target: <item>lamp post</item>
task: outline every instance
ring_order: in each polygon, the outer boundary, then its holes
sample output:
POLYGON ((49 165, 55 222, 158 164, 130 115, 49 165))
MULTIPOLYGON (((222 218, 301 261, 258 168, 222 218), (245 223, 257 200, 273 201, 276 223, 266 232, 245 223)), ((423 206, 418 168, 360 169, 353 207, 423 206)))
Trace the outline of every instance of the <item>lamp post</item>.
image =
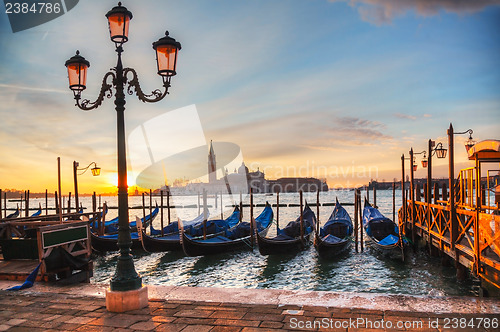
POLYGON ((454 172, 454 135, 469 134, 469 138, 465 145, 467 152, 475 143, 472 138, 473 130, 469 129, 463 132, 459 132, 455 133, 452 125, 450 122, 450 126, 447 132, 448 136, 449 154, 449 188, 450 210, 450 220, 451 224, 450 235, 451 249, 454 250, 455 248, 455 242, 458 236, 458 224, 456 221, 455 195, 454 186, 455 179, 454 172))
MULTIPOLYGON (((405 158, 404 154, 403 153, 401 157, 402 167, 402 182, 401 189, 402 193, 403 211, 403 219, 405 232, 406 234, 407 224, 407 212, 406 203, 407 205, 406 199, 407 199, 405 191, 405 160, 412 160, 414 159, 412 158, 414 157, 409 158, 405 158)), ((413 161, 412 161, 412 163, 413 165, 413 161)))
POLYGON ((96 162, 92 162, 86 167, 82 168, 78 168, 80 162, 74 161, 73 164, 74 185, 75 193, 75 207, 76 207, 75 211, 78 212, 79 202, 78 183, 77 179, 77 175, 82 175, 88 170, 91 165, 95 165, 94 166, 91 170, 93 176, 99 176, 101 168, 97 166, 96 162), (76 173, 79 171, 83 171, 82 173, 78 174, 76 173))
POLYGON ((104 75, 100 92, 96 101, 92 102, 86 99, 81 100, 81 93, 86 87, 87 70, 91 64, 78 52, 65 63, 68 70, 69 86, 73 92, 77 107, 85 111, 91 110, 100 106, 105 96, 110 99, 113 94, 112 88, 116 89, 114 102, 117 115, 117 144, 118 166, 118 212, 119 220, 118 243, 120 254, 117 264, 116 271, 110 282, 110 288, 106 295, 106 304, 109 311, 125 311, 132 310, 147 306, 147 288, 142 286, 142 279, 135 270, 130 250, 132 244, 129 224, 128 207, 128 195, 124 116, 125 104, 125 85, 128 84, 127 93, 132 96, 133 91, 142 102, 157 102, 163 99, 168 93, 172 76, 176 75, 176 68, 177 54, 181 47, 180 43, 166 33, 164 37, 153 43, 153 48, 156 52, 157 72, 163 79, 163 91, 155 90, 149 95, 145 94, 140 87, 136 71, 131 68, 123 68, 121 56, 123 49, 123 44, 128 41, 129 24, 133 14, 119 2, 117 6, 112 8, 106 15, 108 22, 111 40, 115 43, 117 58, 117 65, 104 75))
POLYGON ((443 146, 441 142, 436 145, 434 140, 429 139, 428 144, 428 158, 424 166, 424 160, 422 160, 422 164, 424 168, 427 167, 427 188, 426 192, 427 212, 426 217, 427 215, 427 222, 429 241, 429 251, 431 254, 432 243, 431 232, 430 234, 431 226, 430 224, 431 220, 431 216, 430 209, 432 190, 432 157, 435 153, 439 159, 445 158, 447 150, 443 146))

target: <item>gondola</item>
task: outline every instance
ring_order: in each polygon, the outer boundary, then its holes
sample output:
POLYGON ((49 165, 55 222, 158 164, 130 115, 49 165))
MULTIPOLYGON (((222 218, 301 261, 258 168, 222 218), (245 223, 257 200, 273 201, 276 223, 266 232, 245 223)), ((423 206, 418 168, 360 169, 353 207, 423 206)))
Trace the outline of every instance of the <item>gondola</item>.
POLYGON ((365 200, 365 204, 363 212, 363 227, 368 238, 372 241, 375 249, 386 257, 404 260, 405 250, 407 246, 407 241, 404 237, 400 236, 398 225, 393 221, 382 215, 378 209, 373 207, 365 200))
MULTIPOLYGON (((251 240, 251 226, 249 222, 241 222, 231 229, 227 230, 224 235, 218 235, 211 238, 203 239, 196 239, 184 232, 181 226, 181 243, 184 253, 189 256, 213 255, 214 254, 226 253, 253 247, 251 246, 251 240)), ((266 202, 265 208, 255 220, 256 233, 265 236, 267 233, 272 223, 273 217, 273 212, 271 206, 266 202)))
MULTIPOLYGON (((107 234, 100 236, 94 233, 95 232, 91 232, 91 244, 93 249, 100 252, 117 251, 118 249, 117 243, 118 239, 118 234, 107 234)), ((142 249, 142 244, 137 233, 138 232, 131 232, 132 244, 131 249, 136 250, 142 249)), ((142 223, 146 219, 146 223, 152 222, 157 215, 159 210, 158 205, 151 214, 146 216, 146 218, 142 218, 142 223)), ((137 221, 134 221, 129 223, 135 226, 137 221)))
POLYGON ((304 249, 309 244, 311 235, 313 233, 316 221, 316 216, 307 203, 306 203, 302 213, 303 231, 303 236, 301 235, 300 216, 294 221, 289 222, 285 228, 281 229, 277 229, 277 236, 268 239, 264 234, 257 234, 257 239, 259 251, 262 255, 285 254, 289 254, 296 253, 304 249))
POLYGON ((350 249, 352 243, 353 225, 352 221, 348 213, 336 199, 335 208, 326 223, 320 229, 319 234, 316 232, 315 247, 320 257, 325 258, 330 258, 338 256, 346 252, 350 249))
POLYGON ((36 212, 31 215, 31 217, 36 217, 41 215, 42 211, 41 205, 39 202, 39 208, 36 212))
MULTIPOLYGON (((142 239, 145 250, 149 252, 182 251, 182 246, 180 240, 180 235, 178 226, 179 222, 174 222, 164 228, 164 236, 155 236, 147 235, 144 229, 142 231, 142 239)), ((213 236, 226 231, 224 230, 234 227, 239 221, 240 211, 238 207, 235 207, 233 213, 227 218, 223 220, 207 220, 208 226, 207 224, 206 232, 208 236, 213 236)), ((199 217, 187 222, 182 222, 184 231, 188 234, 199 234, 199 228, 203 233, 203 213, 199 217)), ((161 233, 153 228, 153 234, 161 233)))
POLYGON ((20 212, 19 206, 18 206, 15 212, 12 213, 6 216, 5 219, 10 219, 17 218, 19 216, 20 212))
MULTIPOLYGON (((118 232, 118 223, 119 217, 117 217, 109 221, 105 221, 104 226, 104 233, 109 235, 112 234, 117 234, 118 232)), ((156 206, 154 210, 153 210, 151 214, 145 216, 145 220, 141 219, 143 228, 148 227, 157 215, 159 212, 159 208, 157 203, 156 206)), ((128 223, 130 224, 131 232, 137 232, 137 228, 136 221, 132 221, 128 223)))

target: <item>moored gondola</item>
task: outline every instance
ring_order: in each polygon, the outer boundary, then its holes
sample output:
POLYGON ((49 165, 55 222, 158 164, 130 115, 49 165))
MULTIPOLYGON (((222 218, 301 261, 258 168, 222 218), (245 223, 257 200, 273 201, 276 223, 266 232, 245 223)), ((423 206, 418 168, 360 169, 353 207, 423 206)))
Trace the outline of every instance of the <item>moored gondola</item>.
POLYGON ((347 252, 351 247, 352 242, 353 226, 352 221, 348 213, 336 199, 335 208, 326 223, 320 229, 319 234, 316 232, 315 246, 321 258, 330 258, 335 257, 347 252))
POLYGON ((384 216, 380 212, 377 208, 373 207, 365 200, 365 205, 363 211, 363 227, 368 237, 372 242, 375 249, 386 257, 404 260, 405 253, 405 249, 407 246, 407 240, 402 236, 400 236, 399 227, 395 222, 384 216))
MULTIPOLYGON (((142 239, 145 250, 151 252, 161 252, 182 250, 180 239, 179 227, 178 222, 176 222, 164 227, 164 236, 155 236, 147 235, 144 229, 142 231, 142 239), (166 231, 171 231, 167 233, 166 231)), ((223 220, 209 220, 206 229, 207 236, 211 237, 223 233, 227 229, 234 227, 239 221, 240 211, 238 207, 235 207, 233 213, 227 218, 223 220)), ((182 222, 184 231, 188 234, 199 234, 200 227, 202 233, 203 221, 203 213, 200 216, 190 221, 182 222)), ((158 231, 153 228, 153 233, 159 234, 158 231)))
POLYGON ((305 249, 310 242, 310 238, 314 230, 316 221, 316 217, 314 213, 306 202, 306 203, 301 215, 295 221, 291 221, 284 229, 277 229, 277 235, 272 238, 267 238, 263 233, 257 233, 257 239, 259 251, 262 255, 285 254, 293 254, 305 249))
MULTIPOLYGON (((210 238, 202 239, 196 239, 182 231, 183 228, 181 226, 181 243, 184 253, 189 256, 194 256, 209 255, 232 252, 249 248, 252 248, 252 225, 248 222, 241 222, 231 229, 227 230, 224 235, 218 235, 210 238)), ((254 224, 257 234, 266 235, 272 223, 273 217, 273 212, 271 206, 266 201, 266 206, 259 216, 255 220, 254 224)))
MULTIPOLYGON (((98 235, 91 231, 91 240, 92 248, 97 251, 103 252, 112 251, 118 251, 117 241, 118 243, 118 234, 110 234, 98 235)), ((142 244, 140 240, 137 232, 131 232, 132 245, 131 249, 137 250, 142 248, 142 244)), ((146 218, 142 218, 141 220, 143 223, 145 219, 147 224, 153 221, 158 214, 159 209, 158 205, 151 214, 146 216, 146 218)), ((136 226, 136 221, 134 221, 129 224, 136 226)))

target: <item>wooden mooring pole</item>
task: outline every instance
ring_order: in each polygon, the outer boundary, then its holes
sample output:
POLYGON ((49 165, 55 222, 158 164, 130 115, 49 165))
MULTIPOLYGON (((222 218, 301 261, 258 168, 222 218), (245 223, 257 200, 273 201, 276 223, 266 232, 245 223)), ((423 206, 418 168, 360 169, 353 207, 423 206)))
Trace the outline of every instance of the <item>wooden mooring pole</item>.
POLYGON ((143 217, 143 221, 145 221, 146 212, 145 211, 145 194, 143 191, 142 196, 142 205, 143 217))
POLYGON ((240 191, 240 201, 239 205, 240 211, 239 218, 239 222, 241 222, 243 217, 243 205, 242 198, 242 194, 240 191))
POLYGON ((300 201, 300 233, 302 245, 305 246, 304 235, 303 215, 303 194, 302 190, 299 191, 300 201))
POLYGON ((354 196, 354 212, 355 226, 354 224, 355 229, 354 234, 355 232, 355 250, 357 254, 358 252, 358 236, 359 230, 358 211, 358 197, 357 199, 358 193, 358 189, 355 189, 354 196))
POLYGON ((26 199, 25 206, 25 211, 26 211, 25 213, 26 217, 29 217, 29 209, 30 203, 29 205, 30 192, 28 189, 25 193, 25 201, 26 199))
POLYGON ((414 157, 413 148, 411 148, 410 151, 410 199, 411 203, 410 210, 411 232, 412 242, 415 247, 416 238, 415 215, 415 197, 414 176, 414 166, 413 168, 414 161, 414 157))
POLYGON ((319 200, 320 192, 318 187, 317 194, 317 205, 316 203, 317 208, 317 212, 316 229, 316 235, 319 236, 320 224, 320 208, 319 210, 320 204, 319 200))
POLYGON ((57 158, 58 172, 58 184, 59 202, 59 210, 58 208, 59 220, 61 224, 62 222, 62 200, 61 181, 61 170, 60 161, 60 157, 57 158))
POLYGON ((221 213, 221 217, 222 221, 224 219, 223 212, 223 194, 221 191, 220 196, 220 205, 221 213))
POLYGON ((48 191, 46 188, 45 193, 45 214, 48 215, 48 191))
POLYGON ((171 218, 170 203, 170 190, 168 190, 167 193, 167 220, 169 226, 171 222, 171 218))
POLYGON ((376 208, 378 208, 376 198, 377 198, 376 193, 376 186, 373 184, 372 183, 373 187, 373 206, 376 208))
POLYGON ((251 244, 252 248, 253 248, 255 240, 254 232, 254 228, 253 209, 253 190, 254 189, 250 188, 250 234, 251 244))
POLYGON ((363 208, 362 207, 361 192, 358 192, 358 215, 360 223, 360 249, 362 253, 364 250, 364 239, 363 228, 362 212, 363 208))
MULTIPOLYGON (((153 228, 152 224, 153 220, 151 219, 152 217, 152 189, 150 189, 149 196, 150 200, 149 200, 150 220, 150 234, 152 234, 152 230, 153 228)), ((146 220, 143 221, 146 222, 146 220)))
POLYGON ((279 225, 279 189, 277 192, 276 202, 277 200, 277 207, 276 220, 276 224, 277 234, 275 235, 278 235, 279 225))
POLYGON ((206 189, 203 189, 203 221, 204 219, 203 226, 203 239, 206 239, 207 233, 207 224, 206 226, 207 220, 206 208, 207 204, 207 193, 206 189))
POLYGON ((164 236, 164 218, 163 207, 164 209, 163 203, 163 199, 164 193, 163 195, 163 190, 160 189, 160 222, 161 232, 161 236, 164 236))
MULTIPOLYGON (((7 194, 5 191, 3 196, 4 198, 4 217, 7 217, 7 194)), ((0 198, 1 200, 1 196, 0 198)))
POLYGON ((393 221, 396 222, 395 211, 395 195, 396 179, 394 179, 392 186, 392 218, 393 221))

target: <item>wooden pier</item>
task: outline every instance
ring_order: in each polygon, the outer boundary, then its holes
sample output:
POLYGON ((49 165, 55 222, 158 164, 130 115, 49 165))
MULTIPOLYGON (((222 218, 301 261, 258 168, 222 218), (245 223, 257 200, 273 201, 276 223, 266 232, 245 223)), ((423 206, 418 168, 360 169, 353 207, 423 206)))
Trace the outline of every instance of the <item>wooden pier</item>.
POLYGON ((467 269, 476 277, 481 280, 481 294, 500 295, 500 213, 498 196, 495 200, 496 206, 488 205, 490 194, 489 170, 486 185, 481 187, 484 171, 494 163, 498 166, 500 159, 500 141, 483 141, 473 146, 469 151, 469 160, 475 161, 475 166, 461 170, 458 177, 451 180, 453 190, 448 190, 444 187, 440 189, 436 184, 432 189, 432 181, 428 181, 422 195, 421 188, 411 185, 409 199, 405 199, 405 191, 403 190, 404 203, 398 212, 399 222, 404 230, 406 237, 416 242, 424 243, 431 254, 451 259, 455 264, 458 279, 465 278, 467 269))

